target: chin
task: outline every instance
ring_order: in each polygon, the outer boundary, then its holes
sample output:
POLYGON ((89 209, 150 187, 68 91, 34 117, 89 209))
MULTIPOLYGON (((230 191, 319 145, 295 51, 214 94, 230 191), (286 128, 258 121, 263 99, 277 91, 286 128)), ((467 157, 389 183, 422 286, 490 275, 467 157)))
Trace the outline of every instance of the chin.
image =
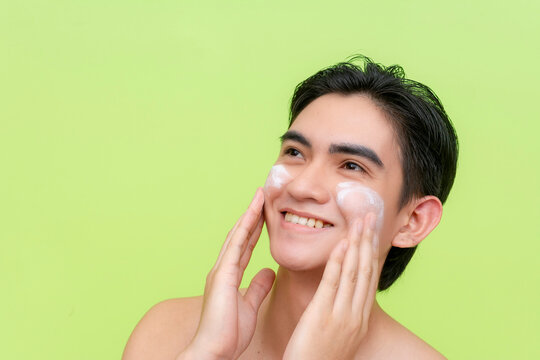
POLYGON ((287 239, 272 239, 270 236, 270 252, 275 261, 282 267, 292 271, 306 271, 324 268, 329 257, 330 252, 322 247, 309 244, 292 241, 288 241, 287 239))

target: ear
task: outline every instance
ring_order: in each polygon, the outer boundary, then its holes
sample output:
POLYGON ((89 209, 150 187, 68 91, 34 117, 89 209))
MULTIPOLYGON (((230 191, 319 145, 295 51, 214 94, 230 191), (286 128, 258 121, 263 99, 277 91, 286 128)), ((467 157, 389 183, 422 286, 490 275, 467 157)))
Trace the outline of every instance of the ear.
POLYGON ((392 246, 404 248, 413 247, 420 243, 439 223, 442 215, 442 204, 437 197, 429 195, 421 198, 414 202, 414 207, 408 216, 408 222, 401 228, 392 241, 392 246))

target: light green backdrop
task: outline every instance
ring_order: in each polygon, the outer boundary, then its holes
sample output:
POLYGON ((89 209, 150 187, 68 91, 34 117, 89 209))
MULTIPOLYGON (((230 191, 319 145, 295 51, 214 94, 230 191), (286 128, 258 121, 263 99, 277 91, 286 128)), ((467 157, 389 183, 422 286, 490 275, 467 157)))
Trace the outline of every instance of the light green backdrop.
MULTIPOLYGON (((457 129, 461 147, 458 174, 440 226, 423 242, 402 278, 379 300, 386 311, 451 359, 540 359, 538 341, 539 325, 539 167, 539 45, 539 1, 363 1, 87 1, 0 1, 0 323, 0 359, 118 359, 135 324, 152 305, 164 299, 202 294, 205 275, 212 265, 227 232, 249 202, 256 187, 262 185, 279 149, 278 137, 286 128, 288 103, 296 84, 316 71, 360 52, 388 65, 398 63, 404 67, 408 76, 431 86, 441 98, 457 129)), ((263 265, 275 268, 264 234, 248 269, 245 282, 263 265)))

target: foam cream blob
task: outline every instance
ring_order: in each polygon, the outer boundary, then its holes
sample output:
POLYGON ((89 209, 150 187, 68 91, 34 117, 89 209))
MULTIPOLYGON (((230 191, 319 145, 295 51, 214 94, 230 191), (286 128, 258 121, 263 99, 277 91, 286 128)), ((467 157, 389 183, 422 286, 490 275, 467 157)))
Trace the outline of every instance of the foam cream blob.
POLYGON ((292 179, 290 174, 286 170, 284 165, 279 164, 273 166, 270 171, 264 186, 265 188, 272 187, 279 189, 286 183, 292 179))
POLYGON ((348 223, 351 223, 359 218, 363 219, 369 212, 373 212, 376 216, 376 232, 379 232, 382 227, 384 212, 384 202, 377 192, 356 182, 342 182, 337 185, 336 190, 337 195, 336 200, 338 206, 344 215, 348 223))

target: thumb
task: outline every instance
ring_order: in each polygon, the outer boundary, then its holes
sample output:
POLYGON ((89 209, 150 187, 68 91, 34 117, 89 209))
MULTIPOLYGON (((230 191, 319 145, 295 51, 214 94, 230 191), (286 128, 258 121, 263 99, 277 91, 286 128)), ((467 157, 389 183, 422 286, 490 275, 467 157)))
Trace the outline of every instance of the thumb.
POLYGON ((260 306, 265 298, 269 292, 272 286, 275 279, 275 274, 273 270, 268 268, 264 268, 257 273, 252 279, 248 288, 244 296, 244 298, 257 313, 260 306))

